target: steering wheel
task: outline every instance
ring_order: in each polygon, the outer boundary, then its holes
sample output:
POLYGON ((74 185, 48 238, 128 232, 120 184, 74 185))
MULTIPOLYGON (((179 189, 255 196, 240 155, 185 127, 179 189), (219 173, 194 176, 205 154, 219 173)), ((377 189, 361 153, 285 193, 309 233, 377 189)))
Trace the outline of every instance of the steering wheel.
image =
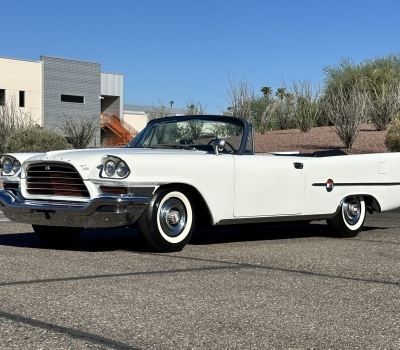
MULTIPOLYGON (((231 148, 234 153, 236 150, 228 141, 224 140, 225 141, 225 145, 227 145, 231 148)), ((217 139, 218 138, 215 138, 211 140, 208 142, 208 145, 210 145, 213 141, 217 139)))

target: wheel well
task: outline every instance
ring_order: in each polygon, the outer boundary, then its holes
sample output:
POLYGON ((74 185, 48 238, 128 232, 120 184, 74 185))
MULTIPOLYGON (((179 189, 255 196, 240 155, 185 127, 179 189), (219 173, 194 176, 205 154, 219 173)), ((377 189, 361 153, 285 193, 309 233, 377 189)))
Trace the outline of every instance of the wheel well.
POLYGON ((212 225, 212 219, 210 211, 206 202, 203 197, 198 190, 194 187, 190 185, 179 183, 173 183, 169 184, 160 186, 157 190, 161 189, 170 188, 176 188, 181 190, 187 193, 192 197, 194 201, 194 205, 196 209, 196 219, 195 226, 198 228, 203 228, 208 227, 212 225))
POLYGON ((367 209, 370 213, 374 211, 380 213, 381 211, 381 207, 379 203, 376 199, 376 198, 370 195, 362 195, 362 196, 364 199, 366 206, 367 209))

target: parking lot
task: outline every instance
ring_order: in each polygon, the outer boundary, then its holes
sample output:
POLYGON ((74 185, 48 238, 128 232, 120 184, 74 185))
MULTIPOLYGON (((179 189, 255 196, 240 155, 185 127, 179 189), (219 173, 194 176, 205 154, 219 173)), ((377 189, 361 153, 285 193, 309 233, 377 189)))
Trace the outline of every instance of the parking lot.
POLYGON ((87 229, 75 244, 64 249, 48 247, 35 237, 29 225, 10 223, 0 212, 0 348, 5 349, 400 349, 400 212, 368 215, 363 232, 355 239, 334 238, 323 222, 316 222, 309 225, 276 225, 257 227, 249 226, 237 231, 231 228, 196 231, 189 245, 180 253, 158 254, 148 252, 134 229, 103 230, 87 229))

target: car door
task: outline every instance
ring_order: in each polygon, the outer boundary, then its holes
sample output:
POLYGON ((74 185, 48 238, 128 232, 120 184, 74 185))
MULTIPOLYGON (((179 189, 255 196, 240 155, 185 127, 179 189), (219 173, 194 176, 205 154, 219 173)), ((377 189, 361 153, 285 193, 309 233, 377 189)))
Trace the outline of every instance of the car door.
POLYGON ((300 158, 289 156, 259 155, 240 155, 234 156, 235 166, 235 181, 234 190, 235 194, 234 205, 234 217, 248 217, 301 214, 303 209, 305 197, 305 188, 306 170, 300 158))

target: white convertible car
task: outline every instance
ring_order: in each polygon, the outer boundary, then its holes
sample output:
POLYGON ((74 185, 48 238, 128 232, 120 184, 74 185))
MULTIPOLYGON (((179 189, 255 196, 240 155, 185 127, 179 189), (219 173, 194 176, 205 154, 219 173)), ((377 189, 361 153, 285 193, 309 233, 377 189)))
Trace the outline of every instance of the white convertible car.
POLYGON ((355 237, 362 228, 367 212, 380 212, 400 207, 400 158, 398 154, 347 155, 339 150, 317 152, 313 154, 283 153, 256 155, 254 150, 252 125, 239 118, 220 116, 184 116, 158 119, 150 122, 145 129, 124 148, 55 151, 41 154, 9 154, 2 157, 2 177, 5 189, 0 191, 0 206, 5 215, 12 221, 32 224, 34 232, 47 243, 60 244, 75 240, 85 227, 103 228, 136 226, 141 234, 154 249, 165 252, 181 250, 189 241, 195 226, 220 225, 285 221, 308 221, 325 219, 342 237, 355 237))

